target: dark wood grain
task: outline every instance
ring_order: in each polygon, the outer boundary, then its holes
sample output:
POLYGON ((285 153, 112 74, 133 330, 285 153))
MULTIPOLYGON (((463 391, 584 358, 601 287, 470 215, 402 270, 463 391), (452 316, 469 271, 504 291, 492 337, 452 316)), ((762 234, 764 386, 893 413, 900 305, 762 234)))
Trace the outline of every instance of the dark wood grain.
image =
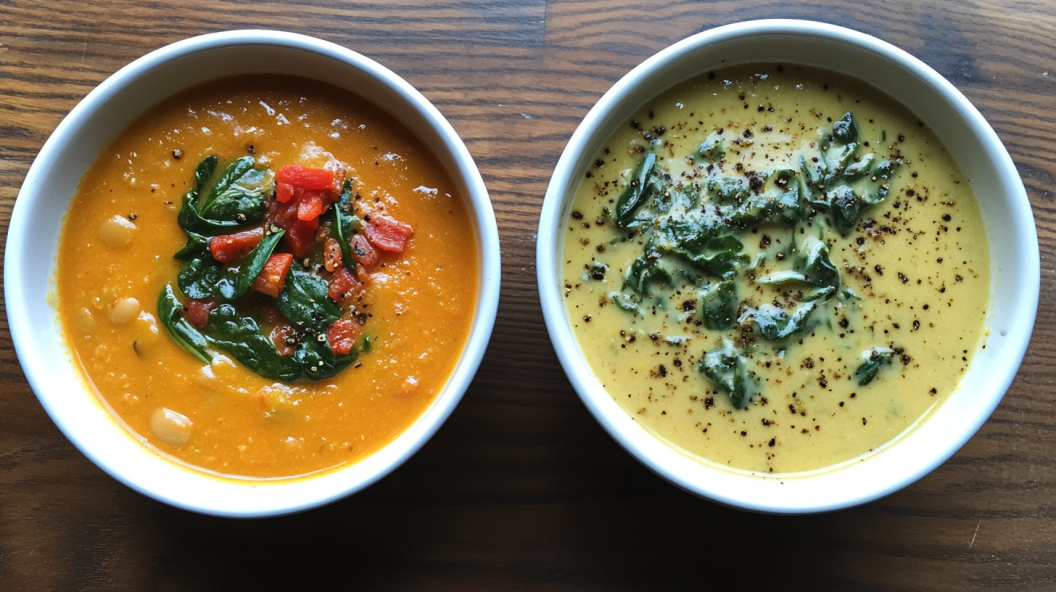
POLYGON ((0 234, 5 235, 18 189, 37 151, 64 115, 99 82, 130 61, 158 47, 195 34, 238 28, 274 28, 315 35, 372 56, 419 88, 453 123, 481 168, 497 211, 503 251, 503 288, 495 335, 474 384, 450 420, 420 453, 389 477, 356 496, 315 511, 277 519, 237 521, 198 516, 164 506, 117 483, 80 455, 54 427, 27 386, 13 350, 2 299, 0 313, 0 590, 132 589, 141 590, 373 588, 466 589, 654 589, 715 587, 724 580, 755 587, 879 590, 1056 589, 1056 309, 1056 157, 1056 6, 1051 1, 919 2, 911 0, 655 2, 505 0, 435 3, 256 2, 0 0, 0 234), (740 20, 774 17, 808 18, 866 31, 914 53, 947 77, 975 103, 1005 142, 1025 181, 1038 224, 1043 267, 1041 305, 1033 341, 1017 379, 996 413, 962 451, 931 475, 900 492, 861 508, 820 516, 775 518, 723 508, 684 493, 652 474, 621 450, 587 414, 559 367, 543 325, 536 290, 534 262, 536 223, 549 174, 580 119, 613 82, 654 52, 694 32, 740 20))

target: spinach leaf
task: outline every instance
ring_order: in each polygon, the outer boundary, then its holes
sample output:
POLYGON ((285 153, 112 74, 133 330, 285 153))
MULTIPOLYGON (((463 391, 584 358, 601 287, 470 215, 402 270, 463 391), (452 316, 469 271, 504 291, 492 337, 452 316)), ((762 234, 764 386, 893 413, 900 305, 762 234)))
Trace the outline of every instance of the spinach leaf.
POLYGON ((609 295, 611 301, 618 307, 625 311, 633 313, 639 316, 643 316, 642 310, 636 301, 634 295, 630 295, 616 291, 612 291, 609 295))
POLYGON ((253 249, 242 263, 235 274, 234 289, 234 297, 236 298, 248 292, 263 269, 266 263, 285 232, 281 228, 279 231, 268 234, 253 249))
POLYGON ((201 161, 195 170, 195 198, 213 176, 218 163, 218 157, 214 155, 210 155, 201 161))
POLYGON ((209 249, 210 238, 190 231, 184 231, 188 234, 189 239, 185 246, 173 256, 174 258, 182 260, 188 260, 199 256, 208 251, 209 249))
POLYGON ((207 346, 206 338, 182 316, 184 308, 173 292, 171 285, 166 285, 160 293, 157 303, 158 319, 178 344, 195 357, 206 364, 210 364, 212 360, 212 355, 207 346))
POLYGON ((833 124, 833 134, 836 140, 842 144, 847 144, 858 141, 858 129, 853 120, 852 112, 847 112, 841 119, 833 124))
POLYGON ((311 380, 319 380, 335 375, 353 362, 358 357, 359 351, 354 347, 349 353, 339 355, 334 353, 323 332, 316 336, 309 336, 304 338, 295 351, 293 358, 299 364, 303 376, 311 380))
POLYGON ((197 191, 191 191, 184 195, 182 205, 177 220, 180 227, 185 231, 208 235, 228 234, 232 233, 242 226, 242 222, 232 221, 210 220, 202 217, 196 208, 195 203, 197 196, 197 191))
POLYGON ((728 279, 709 285, 703 292, 701 299, 701 310, 705 327, 712 330, 724 330, 732 328, 736 322, 738 304, 736 286, 733 280, 728 279))
POLYGON ((723 204, 740 203, 751 196, 752 192, 746 179, 742 177, 714 177, 708 180, 705 185, 709 193, 717 198, 718 203, 723 204))
POLYGON ((744 409, 758 391, 758 384, 748 367, 748 363, 743 351, 739 350, 728 340, 724 340, 722 347, 705 354, 696 369, 718 386, 728 392, 731 404, 738 409, 744 409))
POLYGON ((655 153, 649 153, 638 165, 632 175, 631 181, 618 200, 616 208, 616 221, 619 226, 626 227, 633 221, 636 210, 651 198, 655 191, 657 184, 650 182, 655 174, 656 162, 656 157, 655 153))
POLYGON ((862 357, 864 360, 858 367, 855 372, 855 376, 859 386, 864 386, 869 384, 876 376, 884 365, 888 364, 896 352, 892 349, 884 347, 878 347, 863 352, 862 357))
POLYGON ((801 282, 810 287, 822 287, 831 286, 838 289, 840 282, 839 271, 829 259, 829 251, 826 243, 811 236, 807 238, 801 250, 806 252, 805 256, 797 257, 792 270, 788 271, 777 272, 766 277, 758 279, 757 282, 762 284, 781 285, 792 282, 801 282))
POLYGON ((329 297, 328 292, 329 286, 325 280, 313 274, 298 270, 292 270, 287 276, 285 286, 276 303, 279 309, 299 331, 310 331, 315 334, 324 333, 330 325, 341 318, 341 310, 329 297))
POLYGON ((213 186, 208 197, 199 210, 202 217, 209 220, 222 221, 235 221, 241 223, 258 223, 265 215, 267 198, 274 190, 274 179, 267 170, 254 169, 255 160, 249 155, 232 162, 213 186))
POLYGON ((647 289, 650 283, 659 282, 670 284, 673 279, 673 274, 671 269, 661 261, 658 253, 653 248, 651 252, 636 259, 628 269, 625 275, 623 288, 629 288, 636 294, 640 296, 648 296, 647 289))
POLYGON ((214 259, 207 249, 206 252, 192 259, 177 275, 177 284, 182 293, 189 298, 197 300, 216 297, 230 300, 236 297, 235 274, 214 259))
POLYGON ((783 308, 768 304, 763 305, 756 309, 750 308, 742 314, 738 320, 740 324, 750 323, 754 324, 756 330, 766 339, 772 342, 781 342, 796 334, 809 329, 808 322, 811 315, 817 307, 820 300, 816 299, 811 301, 801 303, 793 314, 789 315, 783 308))
POLYGON ((210 318, 208 340, 210 344, 228 353, 252 371, 265 378, 291 382, 301 377, 303 373, 301 366, 294 358, 281 355, 269 337, 263 334, 260 327, 253 318, 240 316, 233 305, 223 304, 212 312, 210 318))
POLYGON ((343 186, 342 194, 332 208, 332 229, 340 245, 344 266, 350 270, 354 271, 356 266, 351 244, 351 238, 354 233, 354 226, 358 226, 358 218, 354 216, 351 198, 353 191, 353 187, 351 179, 345 179, 343 186))
POLYGON ((722 160, 726 156, 721 137, 721 132, 714 132, 706 138, 697 151, 695 155, 695 159, 705 161, 712 163, 716 163, 722 160))

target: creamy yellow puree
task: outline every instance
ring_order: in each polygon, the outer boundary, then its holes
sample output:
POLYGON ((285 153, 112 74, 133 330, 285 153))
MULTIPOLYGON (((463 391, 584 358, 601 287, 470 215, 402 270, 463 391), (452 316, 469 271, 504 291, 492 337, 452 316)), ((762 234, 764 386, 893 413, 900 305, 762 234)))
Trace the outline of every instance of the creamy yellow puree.
POLYGON ((990 263, 985 227, 968 181, 930 130, 899 105, 869 85, 829 72, 789 66, 753 66, 713 72, 670 89, 641 108, 598 152, 575 197, 564 244, 564 278, 567 309, 579 343, 601 383, 631 417, 674 446, 706 462, 758 473, 793 473, 823 469, 867 454, 900 436, 942 403, 957 387, 981 341, 990 292, 990 263), (889 187, 882 203, 864 208, 849 233, 838 232, 824 207, 794 228, 768 223, 734 232, 753 270, 736 274, 739 323, 726 330, 710 330, 702 324, 701 292, 719 278, 655 280, 639 316, 616 305, 611 294, 623 290, 628 267, 644 252, 646 237, 640 229, 619 228, 614 220, 618 200, 631 182, 635 166, 651 152, 669 187, 687 190, 696 185, 706 210, 716 199, 702 188, 715 175, 746 178, 772 169, 798 169, 800 153, 810 159, 846 112, 853 113, 862 146, 856 154, 901 161, 890 178, 871 181, 889 187), (839 273, 841 296, 822 300, 810 318, 810 328, 781 343, 768 342, 742 314, 767 304, 793 314, 813 290, 800 284, 771 285, 754 281, 790 268, 797 254, 792 235, 801 249, 809 236, 821 236, 839 273), (746 408, 734 408, 727 392, 697 370, 702 357, 726 341, 742 349, 757 386, 746 408), (866 351, 880 346, 897 351, 869 384, 860 385, 855 373, 866 351), (712 164, 697 151, 719 129, 726 156, 712 164))

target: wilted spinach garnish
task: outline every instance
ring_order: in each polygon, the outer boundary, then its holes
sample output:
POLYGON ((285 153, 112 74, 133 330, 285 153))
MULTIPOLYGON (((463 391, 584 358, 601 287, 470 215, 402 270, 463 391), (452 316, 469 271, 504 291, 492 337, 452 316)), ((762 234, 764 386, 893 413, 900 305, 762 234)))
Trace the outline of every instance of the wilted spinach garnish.
MULTIPOLYGON (((317 380, 331 377, 353 363, 361 351, 369 351, 370 338, 366 336, 355 344, 355 336, 366 315, 352 321, 338 304, 359 282, 356 277, 357 262, 377 258, 368 239, 359 239, 357 252, 353 253, 353 236, 363 227, 351 206, 352 180, 344 180, 340 191, 313 186, 309 191, 287 183, 285 199, 277 200, 276 174, 247 156, 234 160, 216 177, 218 158, 210 155, 196 167, 193 188, 185 194, 177 220, 189 239, 173 257, 186 262, 177 275, 175 285, 187 300, 182 303, 170 283, 161 292, 157 303, 159 319, 179 345, 204 363, 211 363, 215 350, 222 350, 262 377, 289 382, 301 379, 317 380), (328 220, 330 240, 336 243, 329 258, 315 245, 320 216, 328 220), (292 269, 296 258, 298 268, 306 261, 308 269, 292 269)), ((336 177, 332 171, 289 166, 288 178, 311 177, 305 184, 336 177)))
POLYGON ((855 371, 855 377, 859 386, 863 386, 868 385, 885 365, 889 364, 891 359, 896 353, 893 349, 882 347, 877 347, 861 353, 863 360, 855 371))
MULTIPOLYGON (((643 245, 640 254, 624 271, 621 289, 608 294, 612 303, 631 314, 642 315, 664 309, 677 286, 695 286, 697 294, 685 314, 712 331, 736 331, 742 336, 702 355, 697 369, 728 394, 734 407, 744 408, 761 389, 747 361, 761 351, 755 340, 768 342, 781 351, 826 319, 817 317, 834 296, 845 303, 857 297, 842 285, 840 271, 832 262, 825 230, 830 226, 844 236, 856 227, 863 211, 882 202, 890 191, 889 183, 901 160, 883 159, 863 146, 852 114, 848 112, 828 130, 818 129, 818 140, 792 157, 798 168, 776 168, 766 171, 747 171, 737 164, 738 175, 728 175, 722 170, 727 151, 721 131, 711 134, 687 160, 696 168, 696 175, 674 179, 666 173, 656 151, 647 152, 636 165, 613 210, 604 212, 632 239, 643 245), (792 230, 793 243, 774 255, 769 237, 759 247, 768 249, 753 260, 744 249, 745 236, 762 225, 776 225, 792 230), (744 282, 778 286, 792 294, 790 301, 754 304, 738 293, 738 277, 744 282), (757 278, 758 266, 770 254, 790 268, 757 278)), ((879 347, 856 374, 861 385, 869 383, 887 359, 879 347)), ((599 274, 588 279, 603 280, 606 276, 599 274)))

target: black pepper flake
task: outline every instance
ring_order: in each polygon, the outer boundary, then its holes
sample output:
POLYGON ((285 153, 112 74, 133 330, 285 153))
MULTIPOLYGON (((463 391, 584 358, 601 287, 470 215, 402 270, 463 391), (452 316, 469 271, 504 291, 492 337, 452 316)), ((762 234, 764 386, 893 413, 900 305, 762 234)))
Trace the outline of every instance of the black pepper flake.
POLYGON ((952 218, 950 215, 951 214, 943 214, 942 217, 943 221, 948 222, 949 222, 953 219, 952 218))
POLYGON ((883 275, 883 267, 878 264, 874 266, 874 269, 878 275, 883 275))
POLYGON ((174 159, 179 160, 181 159, 183 155, 183 151, 180 149, 175 149, 173 150, 172 151, 172 155, 174 159))
POLYGON ((919 330, 920 326, 920 324, 919 320, 914 320, 913 323, 913 329, 915 330, 919 330))
POLYGON ((937 394, 937 389, 935 388, 931 388, 929 392, 930 392, 931 395, 933 395, 937 394))
POLYGON ((963 277, 958 274, 959 275, 955 275, 955 279, 958 283, 959 282, 963 281, 963 277))
POLYGON ((583 217, 582 213, 577 210, 578 211, 573 211, 571 215, 574 220, 579 220, 583 219, 583 217))
POLYGON ((255 145, 249 145, 247 148, 248 153, 251 154, 255 154, 255 145))
POLYGON ((769 447, 774 447, 776 443, 776 438, 771 438, 768 444, 769 447))
POLYGON ((927 310, 929 309, 929 305, 928 304, 925 304, 921 307, 925 310, 927 310))
POLYGON ((592 316, 590 315, 585 315, 583 318, 584 322, 585 322, 589 323, 592 319, 592 316))
POLYGON ((658 368, 658 373, 660 377, 666 377, 667 373, 667 370, 665 366, 661 364, 658 368))
POLYGON ((134 221, 137 219, 138 215, 135 213, 131 213, 127 216, 130 221, 134 221))

